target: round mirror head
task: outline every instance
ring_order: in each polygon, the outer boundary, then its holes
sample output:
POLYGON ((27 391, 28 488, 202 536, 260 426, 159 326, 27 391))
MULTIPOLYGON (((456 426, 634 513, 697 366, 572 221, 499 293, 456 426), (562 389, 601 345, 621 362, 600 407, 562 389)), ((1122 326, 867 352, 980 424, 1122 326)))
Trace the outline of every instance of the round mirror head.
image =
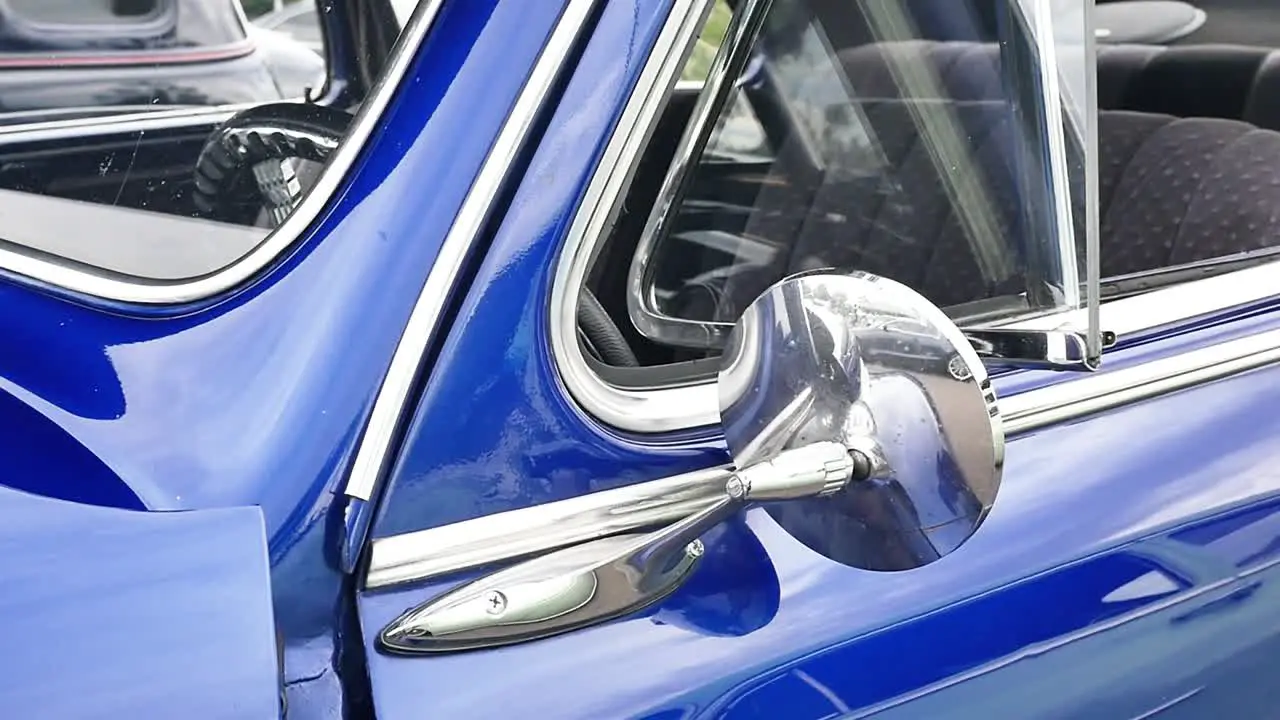
POLYGON ((997 495, 1003 460, 1003 434, 989 378, 975 350, 949 318, 921 295, 899 283, 866 273, 816 271, 793 276, 769 288, 748 308, 727 339, 718 385, 722 422, 727 444, 739 468, 765 461, 782 451, 821 441, 836 441, 865 456, 872 471, 831 496, 769 503, 763 506, 782 527, 810 548, 841 563, 868 570, 905 570, 925 565, 955 550, 970 537, 985 518, 997 495))

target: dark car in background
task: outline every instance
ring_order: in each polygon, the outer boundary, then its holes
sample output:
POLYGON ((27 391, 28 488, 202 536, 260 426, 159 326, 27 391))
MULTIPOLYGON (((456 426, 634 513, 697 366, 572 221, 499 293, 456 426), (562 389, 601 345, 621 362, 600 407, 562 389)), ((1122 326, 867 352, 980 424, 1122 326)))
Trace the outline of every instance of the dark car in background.
POLYGON ((70 117, 113 112, 129 107, 228 105, 302 97, 307 87, 318 87, 324 80, 323 56, 282 35, 251 28, 236 0, 0 0, 0 91, 0 109, 8 123, 50 114, 70 117))

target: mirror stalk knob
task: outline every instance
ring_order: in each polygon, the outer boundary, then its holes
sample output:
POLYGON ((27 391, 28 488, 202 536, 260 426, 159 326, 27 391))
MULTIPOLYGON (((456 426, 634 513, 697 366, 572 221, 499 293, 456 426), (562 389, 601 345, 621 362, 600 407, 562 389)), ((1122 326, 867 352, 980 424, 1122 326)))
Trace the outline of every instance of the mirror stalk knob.
POLYGON ((735 498, 744 493, 748 501, 771 501, 826 496, 843 489, 854 476, 855 468, 861 464, 869 469, 870 463, 861 452, 857 454, 863 462, 858 462, 848 448, 838 442, 824 441, 779 453, 775 457, 737 471, 726 483, 726 493, 735 498))

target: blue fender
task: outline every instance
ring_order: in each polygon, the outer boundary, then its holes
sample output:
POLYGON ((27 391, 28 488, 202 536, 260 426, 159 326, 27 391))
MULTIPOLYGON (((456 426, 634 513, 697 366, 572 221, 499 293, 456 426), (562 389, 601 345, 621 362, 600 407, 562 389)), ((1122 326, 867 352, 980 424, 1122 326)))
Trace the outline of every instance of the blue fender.
POLYGON ((276 718, 280 716, 280 673, 276 645, 266 539, 261 511, 257 507, 154 513, 80 504, 0 487, 0 675, 0 704, 7 718, 276 718))

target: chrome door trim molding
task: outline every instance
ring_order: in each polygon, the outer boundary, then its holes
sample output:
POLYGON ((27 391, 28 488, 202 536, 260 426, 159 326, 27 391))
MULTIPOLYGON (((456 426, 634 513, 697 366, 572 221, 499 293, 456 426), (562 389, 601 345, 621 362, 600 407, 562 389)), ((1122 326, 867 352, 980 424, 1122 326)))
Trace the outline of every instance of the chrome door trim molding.
POLYGON ((393 439, 411 395, 411 390, 423 358, 438 329, 438 321, 465 260, 487 222, 518 153, 523 149, 547 98, 585 28, 599 0, 568 0, 555 26, 467 194, 416 301, 391 360, 390 366, 376 397, 344 490, 346 496, 367 502, 374 497, 379 482, 388 469, 393 439))
POLYGON ((406 583, 505 560, 509 560, 632 530, 670 523, 704 508, 722 494, 729 468, 715 467, 663 479, 589 494, 528 509, 511 511, 426 530, 373 540, 365 587, 371 589, 406 583))
MULTIPOLYGON (((76 292, 116 301, 148 305, 179 304, 218 295, 245 281, 263 269, 297 240, 319 216, 363 150, 411 65, 419 47, 438 15, 444 0, 423 0, 416 8, 395 50, 389 58, 386 70, 372 89, 353 121, 344 142, 340 144, 308 193, 289 217, 254 249, 231 264, 205 276, 176 282, 164 282, 128 279, 39 257, 14 249, 0 247, 0 269, 76 292)), ((141 118, 143 128, 149 118, 141 118)))
MULTIPOLYGON (((426 580, 494 563, 512 560, 609 535, 639 530, 674 520, 706 507, 718 497, 732 467, 725 465, 523 509, 509 511, 444 526, 374 540, 364 587, 373 589, 426 580)), ((1084 416, 1235 375, 1280 362, 1280 330, 1272 330, 1127 368, 1083 376, 1071 381, 1009 397, 1000 403, 1006 431, 1011 437, 1084 416)))

